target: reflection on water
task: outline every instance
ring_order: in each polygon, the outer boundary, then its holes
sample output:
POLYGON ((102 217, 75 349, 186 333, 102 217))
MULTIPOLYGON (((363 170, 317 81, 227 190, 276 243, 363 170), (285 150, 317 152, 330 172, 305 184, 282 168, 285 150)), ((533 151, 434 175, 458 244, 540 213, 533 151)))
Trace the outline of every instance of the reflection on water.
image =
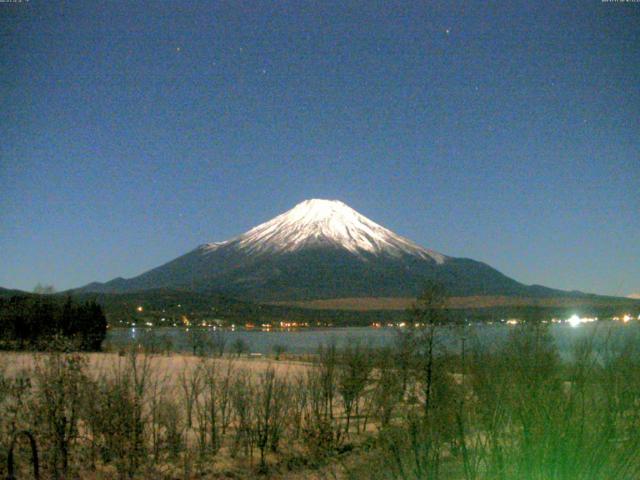
MULTIPOLYGON (((395 328, 348 327, 325 329, 303 329, 295 331, 274 331, 270 332, 237 330, 220 332, 209 329, 198 330, 197 336, 209 343, 214 343, 223 338, 227 349, 240 339, 248 345, 250 352, 271 353, 276 345, 285 346, 290 353, 314 353, 320 345, 335 343, 339 346, 354 342, 373 347, 379 347, 392 344, 398 333, 395 328)), ((570 357, 574 345, 580 340, 593 340, 597 346, 605 343, 616 348, 634 338, 639 338, 640 322, 623 323, 602 321, 581 325, 577 328, 567 324, 557 324, 549 325, 549 329, 563 358, 570 357)), ((438 339, 440 346, 449 349, 460 348, 463 337, 467 348, 479 347, 484 348, 498 348, 508 337, 509 331, 517 327, 501 324, 481 324, 472 326, 458 327, 444 327, 440 329, 438 339)), ((131 328, 109 330, 106 342, 116 347, 153 341, 157 344, 170 344, 174 350, 182 351, 192 350, 194 329, 188 330, 181 328, 131 328)))

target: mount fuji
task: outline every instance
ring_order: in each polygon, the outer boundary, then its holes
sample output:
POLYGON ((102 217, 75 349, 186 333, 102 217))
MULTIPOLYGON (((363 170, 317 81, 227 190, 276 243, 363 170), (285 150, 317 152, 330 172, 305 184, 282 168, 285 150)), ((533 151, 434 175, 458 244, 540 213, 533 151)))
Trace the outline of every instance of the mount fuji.
POLYGON ((340 201, 312 199, 300 203, 290 210, 230 240, 204 244, 184 255, 131 279, 118 278, 105 283, 92 283, 78 290, 86 292, 111 293, 129 293, 157 289, 175 289, 204 293, 221 293, 255 301, 289 301, 365 297, 415 297, 427 280, 442 283, 451 296, 474 296, 489 295, 542 297, 565 295, 569 293, 538 286, 526 286, 506 276, 484 263, 468 259, 451 257, 423 247, 389 230, 367 218, 340 201))

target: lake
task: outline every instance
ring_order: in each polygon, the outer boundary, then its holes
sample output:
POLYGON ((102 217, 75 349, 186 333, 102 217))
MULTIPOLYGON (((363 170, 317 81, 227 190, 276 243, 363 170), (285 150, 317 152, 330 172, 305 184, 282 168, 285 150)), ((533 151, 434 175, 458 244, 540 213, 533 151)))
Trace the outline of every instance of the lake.
MULTIPOLYGON (((343 328, 311 329, 302 329, 290 331, 249 331, 243 330, 227 331, 215 331, 211 329, 200 329, 202 338, 212 341, 222 335, 226 343, 227 351, 234 341, 241 339, 247 343, 250 352, 266 354, 271 353, 276 345, 285 346, 288 352, 299 354, 314 353, 320 345, 336 343, 338 347, 357 342, 363 345, 378 347, 391 345, 398 334, 396 328, 345 327, 343 328)), ((566 323, 549 325, 549 329, 563 357, 569 358, 576 342, 585 339, 593 339, 597 345, 601 345, 606 341, 615 346, 619 346, 632 339, 640 339, 640 322, 632 321, 626 324, 612 321, 601 321, 573 327, 566 323)), ((498 323, 496 324, 481 324, 462 327, 447 326, 440 329, 438 336, 438 343, 448 349, 461 349, 463 336, 467 346, 479 345, 486 348, 499 347, 508 337, 510 330, 520 327, 498 323)), ((115 347, 136 344, 144 344, 152 341, 161 342, 163 338, 170 339, 173 350, 180 351, 190 351, 194 329, 189 331, 183 328, 159 328, 155 329, 135 328, 117 328, 108 331, 106 342, 115 347)))

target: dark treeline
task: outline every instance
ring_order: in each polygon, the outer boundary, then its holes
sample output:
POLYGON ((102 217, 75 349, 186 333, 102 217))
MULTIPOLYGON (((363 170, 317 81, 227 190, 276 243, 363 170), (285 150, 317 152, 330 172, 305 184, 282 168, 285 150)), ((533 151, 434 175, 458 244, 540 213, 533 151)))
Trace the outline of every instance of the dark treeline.
POLYGON ((99 350, 106 335, 107 321, 101 306, 94 301, 78 302, 69 297, 64 298, 39 295, 21 295, 8 298, 0 298, 0 349, 17 349, 42 350, 54 348, 58 345, 64 345, 80 351, 92 351, 99 350))

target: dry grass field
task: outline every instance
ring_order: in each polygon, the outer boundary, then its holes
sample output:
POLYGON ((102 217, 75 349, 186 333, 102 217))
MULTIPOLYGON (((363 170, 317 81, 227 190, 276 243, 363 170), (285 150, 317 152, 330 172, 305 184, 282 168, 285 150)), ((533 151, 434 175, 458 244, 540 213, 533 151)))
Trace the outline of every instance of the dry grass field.
MULTIPOLYGON (((454 309, 473 308, 508 307, 556 307, 560 308, 579 307, 605 307, 615 305, 625 306, 625 305, 637 307, 637 301, 616 298, 610 299, 602 297, 590 298, 537 298, 502 296, 468 296, 464 297, 450 297, 447 301, 447 306, 454 309)), ((302 301, 272 302, 272 304, 293 306, 303 308, 326 310, 342 310, 361 311, 390 310, 394 311, 405 310, 415 304, 415 298, 375 297, 361 297, 356 298, 342 298, 302 301)))
MULTIPOLYGON (((252 358, 245 355, 239 357, 232 355, 222 358, 206 358, 207 364, 216 366, 220 369, 232 368, 236 370, 250 372, 256 377, 270 369, 274 370, 278 376, 289 377, 303 375, 307 372, 311 364, 299 361, 281 360, 265 357, 252 358)), ((191 373, 206 360, 202 357, 185 354, 173 353, 169 355, 148 355, 141 353, 137 361, 149 363, 150 374, 156 377, 163 377, 171 384, 176 384, 181 373, 191 373)), ((14 376, 23 371, 32 370, 38 362, 45 360, 48 354, 42 353, 20 352, 0 352, 0 367, 6 376, 14 376)), ((128 357, 115 353, 84 353, 80 355, 86 360, 86 370, 93 377, 98 377, 103 374, 108 374, 127 365, 128 357)))
MULTIPOLYGON (((574 346, 573 361, 563 361, 545 324, 509 327, 509 340, 497 349, 480 349, 468 340, 461 349, 433 354, 437 328, 436 316, 428 328, 407 330, 390 348, 375 350, 353 342, 340 349, 330 345, 319 350, 311 362, 230 356, 219 358, 172 354, 146 354, 136 349, 122 353, 1 353, 0 364, 0 452, 5 452, 14 433, 25 429, 36 435, 44 479, 85 478, 92 480, 124 479, 205 479, 424 480, 570 480, 607 479, 636 480, 640 475, 640 346, 632 337, 626 345, 597 345, 588 337, 574 346)), ((17 457, 20 478, 29 478, 29 461, 23 444, 17 457)), ((5 465, 0 462, 0 478, 7 476, 5 465)))

